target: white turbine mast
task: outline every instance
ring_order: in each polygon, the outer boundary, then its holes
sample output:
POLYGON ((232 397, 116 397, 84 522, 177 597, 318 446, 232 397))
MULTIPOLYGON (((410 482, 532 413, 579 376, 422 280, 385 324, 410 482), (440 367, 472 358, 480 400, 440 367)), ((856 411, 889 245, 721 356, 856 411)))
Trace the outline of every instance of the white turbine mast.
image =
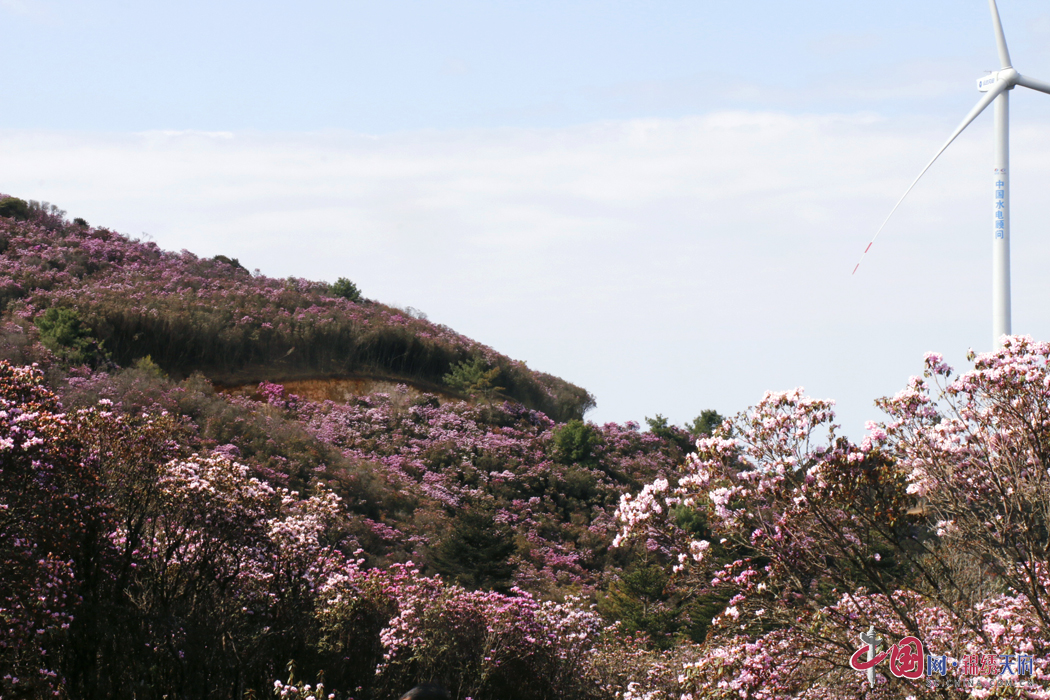
MULTIPOLYGON (((994 348, 1000 348, 1002 336, 1011 334, 1010 264, 1009 259, 1010 230, 1009 141, 1009 92, 1019 85, 1050 95, 1050 83, 1020 75, 1012 66, 997 6, 995 0, 989 1, 1001 69, 977 80, 978 90, 985 93, 913 182, 891 211, 861 256, 861 261, 893 214, 922 177, 938 158, 969 124, 994 101, 994 130, 995 134, 993 180, 993 212, 992 327, 994 348)), ((861 265, 858 261, 854 274, 861 265)))

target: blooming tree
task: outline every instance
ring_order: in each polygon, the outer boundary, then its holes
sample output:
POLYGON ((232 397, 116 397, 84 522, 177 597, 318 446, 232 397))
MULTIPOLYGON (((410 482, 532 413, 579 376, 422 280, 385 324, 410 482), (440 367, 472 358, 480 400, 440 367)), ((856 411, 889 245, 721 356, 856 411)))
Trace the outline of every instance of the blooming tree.
POLYGON ((79 457, 75 438, 53 395, 43 385, 41 371, 31 367, 16 368, 0 361, 0 573, 0 696, 43 696, 59 692, 61 654, 77 602, 76 565, 84 541, 76 535, 93 526, 99 516, 87 507, 95 486, 92 471, 79 457))
MULTIPOLYGON (((836 435, 831 402, 809 399, 799 391, 767 394, 754 408, 726 422, 714 437, 702 439, 676 478, 653 481, 636 496, 624 495, 619 508, 622 541, 642 537, 658 539, 675 554, 677 575, 701 593, 722 589, 730 596, 698 658, 682 664, 683 689, 709 696, 780 697, 895 697, 939 692, 882 672, 874 689, 847 662, 870 624, 887 640, 911 636, 926 642, 929 653, 944 653, 958 661, 969 653, 1036 655, 1035 679, 1046 680, 1050 633, 1046 626, 1046 510, 1050 492, 1043 446, 1049 436, 1050 372, 1046 367, 1050 346, 1012 337, 1001 351, 977 357, 975 369, 954 380, 939 356, 927 355, 925 373, 896 396, 878 402, 891 418, 887 424, 870 424, 870 435, 858 446, 836 435), (705 528, 685 527, 700 512, 705 528)), ((984 678, 989 687, 1009 676, 984 678)), ((1045 697, 1043 690, 1025 690, 1032 697, 1045 697)))

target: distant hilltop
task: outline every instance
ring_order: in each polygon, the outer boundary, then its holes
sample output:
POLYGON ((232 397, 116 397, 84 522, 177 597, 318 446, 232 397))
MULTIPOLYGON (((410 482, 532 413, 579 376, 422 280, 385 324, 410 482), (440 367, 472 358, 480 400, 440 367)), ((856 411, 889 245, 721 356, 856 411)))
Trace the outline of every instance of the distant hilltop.
POLYGON ((46 202, 27 201, 0 194, 0 310, 6 321, 33 335, 66 361, 96 366, 108 362, 127 367, 146 358, 174 378, 200 372, 219 387, 255 386, 260 382, 293 382, 336 399, 358 388, 366 394, 378 386, 401 383, 419 391, 459 398, 477 397, 509 399, 561 421, 579 418, 596 403, 588 391, 556 377, 536 371, 442 325, 432 323, 418 311, 393 307, 365 298, 349 278, 330 283, 295 278, 277 279, 247 271, 237 259, 221 255, 206 260, 186 251, 178 253, 161 250, 155 243, 135 240, 77 218, 67 222, 65 212, 46 202))

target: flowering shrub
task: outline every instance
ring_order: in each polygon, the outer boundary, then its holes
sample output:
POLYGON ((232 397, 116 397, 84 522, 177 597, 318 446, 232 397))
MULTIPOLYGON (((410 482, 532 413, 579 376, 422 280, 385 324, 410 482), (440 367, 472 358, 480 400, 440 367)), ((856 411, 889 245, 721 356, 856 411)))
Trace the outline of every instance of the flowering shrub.
POLYGON ((43 387, 41 373, 29 367, 15 368, 0 362, 0 568, 0 696, 41 696, 57 693, 61 685, 58 676, 63 641, 72 621, 72 611, 76 605, 75 566, 81 543, 72 535, 90 527, 97 516, 83 502, 94 492, 92 473, 78 459, 75 441, 53 395, 43 387))
POLYGON ((316 686, 300 681, 296 681, 294 677, 294 664, 289 664, 290 668, 289 678, 287 682, 275 680, 273 686, 273 695, 282 700, 336 700, 336 693, 327 693, 323 681, 317 682, 316 686))
POLYGON ((320 612, 327 634, 326 645, 346 655, 354 652, 355 640, 346 636, 347 629, 361 629, 363 612, 371 607, 361 602, 378 599, 391 613, 378 633, 380 657, 375 668, 378 697, 390 697, 421 680, 436 682, 450 689, 456 698, 545 698, 554 689, 574 697, 605 697, 593 666, 601 637, 615 632, 581 601, 573 598, 563 603, 541 602, 520 589, 508 595, 492 592, 470 591, 443 583, 438 577, 425 577, 410 565, 396 565, 387 570, 375 569, 352 576, 333 578, 328 585, 320 612))

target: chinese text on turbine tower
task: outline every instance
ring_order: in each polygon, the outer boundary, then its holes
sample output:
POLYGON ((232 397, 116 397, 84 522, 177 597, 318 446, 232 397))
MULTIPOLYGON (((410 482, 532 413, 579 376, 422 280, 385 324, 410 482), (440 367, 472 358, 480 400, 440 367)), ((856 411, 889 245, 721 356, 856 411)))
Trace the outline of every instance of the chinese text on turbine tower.
MULTIPOLYGON (((1004 238, 1005 228, 1005 181, 999 177, 996 182, 995 199, 996 203, 995 216, 995 238, 1000 239, 1004 238)), ((1000 170, 996 169, 997 174, 1005 175, 1005 169, 1000 170)))

